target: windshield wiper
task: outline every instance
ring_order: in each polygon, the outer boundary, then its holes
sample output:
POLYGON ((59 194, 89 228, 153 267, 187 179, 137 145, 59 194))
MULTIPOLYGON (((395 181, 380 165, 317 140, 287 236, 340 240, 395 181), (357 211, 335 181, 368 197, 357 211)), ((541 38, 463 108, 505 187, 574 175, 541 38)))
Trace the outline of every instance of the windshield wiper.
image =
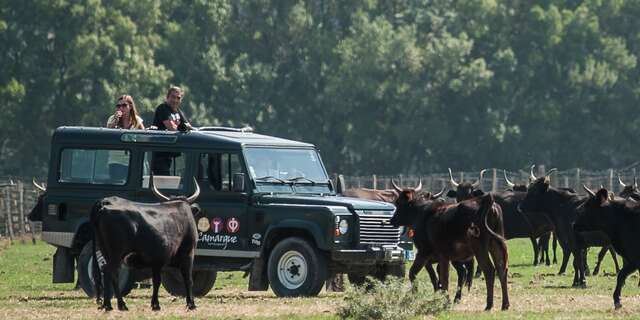
POLYGON ((264 176, 254 179, 257 181, 261 181, 274 180, 282 184, 286 184, 288 182, 282 179, 277 178, 273 176, 264 176))
POLYGON ((311 183, 311 185, 316 185, 317 183, 317 182, 311 179, 305 177, 299 176, 300 177, 296 177, 289 179, 288 180, 288 181, 295 184, 297 182, 301 180, 303 180, 307 181, 311 183))

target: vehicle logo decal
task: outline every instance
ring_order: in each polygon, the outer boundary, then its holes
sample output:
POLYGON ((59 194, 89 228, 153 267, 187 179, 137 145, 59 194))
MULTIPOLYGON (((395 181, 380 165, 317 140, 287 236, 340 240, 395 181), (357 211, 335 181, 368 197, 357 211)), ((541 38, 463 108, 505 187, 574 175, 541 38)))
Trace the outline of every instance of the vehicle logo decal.
POLYGON ((211 222, 212 224, 212 231, 215 233, 219 233, 222 231, 223 227, 223 219, 219 217, 214 217, 211 222))
POLYGON ((235 233, 239 231, 240 225, 239 221, 234 217, 227 219, 226 227, 228 232, 231 233, 235 233))
POLYGON ((199 219, 197 223, 197 227, 200 232, 206 232, 209 230, 210 226, 210 224, 208 219, 204 217, 203 217, 199 219))
POLYGON ((257 240, 261 239, 261 234, 257 233, 254 233, 252 236, 253 239, 257 240))

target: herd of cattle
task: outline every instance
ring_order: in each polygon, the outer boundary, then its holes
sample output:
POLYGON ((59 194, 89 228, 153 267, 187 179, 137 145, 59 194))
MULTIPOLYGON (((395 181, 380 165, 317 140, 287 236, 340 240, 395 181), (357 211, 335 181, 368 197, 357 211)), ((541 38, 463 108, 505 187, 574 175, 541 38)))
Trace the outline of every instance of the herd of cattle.
MULTIPOLYGON (((479 189, 484 170, 480 172, 480 178, 474 182, 455 182, 449 168, 451 190, 445 194, 444 189, 435 194, 423 191, 421 181, 416 188, 401 188, 392 181, 393 189, 385 190, 361 189, 344 189, 338 181, 338 191, 341 195, 389 202, 396 206, 396 211, 389 223, 409 228, 417 253, 409 272, 409 280, 414 281, 418 272, 423 268, 427 271, 435 290, 448 290, 449 262, 455 268, 458 278, 455 301, 460 300, 464 284, 471 287, 475 260, 485 277, 487 290, 486 311, 493 307, 493 290, 496 272, 502 288, 502 310, 509 309, 507 280, 508 268, 507 240, 515 238, 530 238, 535 252, 534 263, 538 262, 538 246, 548 247, 549 234, 553 233, 564 252, 560 272, 564 274, 570 255, 574 255, 574 286, 585 286, 586 248, 595 246, 602 247, 594 274, 607 250, 623 257, 623 267, 618 273, 617 282, 613 296, 615 308, 621 308, 620 291, 628 275, 640 267, 640 248, 634 240, 640 227, 640 194, 635 177, 632 185, 626 185, 620 180, 623 190, 617 197, 602 187, 596 193, 583 185, 587 195, 581 195, 571 189, 550 187, 550 171, 540 178, 535 177, 532 166, 528 185, 515 185, 504 175, 510 190, 486 193, 479 189), (455 198, 455 203, 447 203, 443 197, 455 198), (437 273, 432 266, 438 263, 437 273)), ((116 197, 103 198, 94 205, 90 219, 101 256, 94 256, 104 270, 104 282, 114 284, 103 289, 97 263, 93 265, 97 302, 106 310, 112 310, 110 287, 114 287, 118 310, 127 310, 126 305, 118 289, 118 269, 122 261, 132 266, 152 269, 153 292, 151 303, 152 310, 159 310, 158 293, 161 267, 172 266, 180 270, 185 284, 187 308, 196 308, 192 294, 192 270, 197 237, 196 224, 193 218, 200 210, 195 202, 200 190, 196 181, 195 193, 188 197, 167 197, 157 190, 151 177, 151 188, 161 202, 154 204, 143 204, 116 197)), ((37 205, 29 216, 43 212, 37 205)))
POLYGON ((550 175, 554 168, 538 179, 534 174, 532 165, 528 185, 515 185, 505 176, 509 189, 501 192, 486 193, 479 189, 484 170, 480 172, 480 178, 474 182, 455 182, 449 168, 451 189, 445 196, 455 199, 456 203, 447 203, 441 198, 445 189, 435 194, 423 191, 421 182, 414 188, 401 188, 392 181, 393 189, 385 190, 361 189, 347 189, 342 191, 342 195, 394 203, 397 209, 390 223, 396 226, 405 226, 412 229, 413 240, 418 252, 408 275, 412 282, 423 266, 427 271, 435 289, 448 290, 448 271, 450 262, 459 276, 455 300, 460 300, 463 284, 471 285, 475 257, 485 277, 487 289, 486 311, 493 307, 493 289, 496 271, 502 288, 502 310, 508 309, 509 303, 507 284, 508 256, 506 240, 517 238, 530 238, 535 252, 534 263, 537 263, 539 244, 536 239, 542 236, 543 247, 547 247, 550 232, 557 239, 564 253, 559 274, 565 273, 570 254, 573 258, 574 275, 573 286, 584 286, 587 272, 586 253, 587 247, 602 247, 594 273, 598 271, 601 260, 609 250, 616 262, 616 253, 623 257, 623 268, 618 271, 616 287, 613 296, 615 308, 621 308, 620 291, 628 275, 640 267, 640 248, 635 244, 636 233, 640 228, 640 195, 636 178, 633 184, 627 185, 619 178, 623 190, 617 197, 602 187, 596 193, 583 185, 587 195, 582 195, 569 188, 555 188, 550 185, 550 175), (438 263, 437 275, 433 268, 433 263, 438 263))

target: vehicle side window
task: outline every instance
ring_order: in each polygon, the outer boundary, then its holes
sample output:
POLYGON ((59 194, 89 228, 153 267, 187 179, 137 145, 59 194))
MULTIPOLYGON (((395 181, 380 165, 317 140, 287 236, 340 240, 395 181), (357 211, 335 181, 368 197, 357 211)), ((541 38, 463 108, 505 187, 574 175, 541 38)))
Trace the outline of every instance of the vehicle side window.
POLYGON ((233 175, 236 173, 243 173, 239 155, 238 154, 220 153, 206 153, 200 155, 198 175, 198 179, 205 184, 209 185, 210 189, 217 191, 228 191, 233 190, 233 175))
POLYGON ((149 188, 149 180, 150 174, 153 170, 154 182, 155 186, 159 189, 183 190, 184 186, 184 177, 186 165, 186 153, 170 152, 156 152, 148 151, 144 153, 142 185, 143 188, 149 188))
POLYGON ((77 183, 96 184, 125 185, 129 174, 130 154, 129 150, 110 150, 88 149, 63 149, 59 166, 58 181, 62 183, 77 183))

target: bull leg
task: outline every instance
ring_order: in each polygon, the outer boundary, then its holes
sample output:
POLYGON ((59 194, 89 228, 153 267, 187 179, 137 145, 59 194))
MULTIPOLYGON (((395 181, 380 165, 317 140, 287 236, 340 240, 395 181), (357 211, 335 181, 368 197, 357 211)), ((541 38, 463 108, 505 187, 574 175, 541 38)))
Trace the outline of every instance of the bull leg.
POLYGON ((466 262, 464 264, 466 271, 466 275, 465 273, 466 279, 466 284, 469 291, 472 285, 474 269, 474 260, 473 258, 466 262))
POLYGON ((435 292, 436 291, 439 289, 439 281, 436 273, 433 268, 432 264, 429 262, 427 262, 424 266, 425 270, 426 269, 433 286, 435 292))
POLYGON ((530 237, 530 239, 534 252, 534 258, 533 265, 536 266, 537 266, 538 262, 539 250, 538 244, 535 238, 534 237, 530 237))
MULTIPOLYGON (((413 283, 415 280, 416 276, 425 264, 425 259, 424 255, 420 254, 420 252, 419 251, 415 258, 409 271, 409 280, 413 283)), ((433 285, 434 285, 434 289, 436 289, 433 277, 431 280, 433 285)))
POLYGON ((508 275, 508 253, 506 243, 500 240, 494 240, 490 242, 489 251, 497 272, 501 286, 502 296, 502 310, 506 310, 510 307, 508 292, 507 273, 508 275))
POLYGON ((161 280, 161 268, 159 267, 153 267, 152 272, 152 282, 153 286, 151 303, 151 307, 153 311, 160 311, 160 306, 158 297, 158 293, 161 280))
POLYGON ((190 257, 187 261, 182 263, 180 270, 183 278, 183 282, 185 283, 186 301, 186 305, 188 310, 195 310, 196 308, 192 293, 192 288, 193 282, 192 275, 193 261, 193 257, 190 257))
POLYGON ((440 259, 442 260, 439 260, 438 271, 438 276, 440 284, 440 288, 446 292, 448 292, 449 269, 449 260, 444 259, 440 259))
POLYGON ((567 239, 560 239, 558 240, 563 251, 563 254, 561 266, 558 274, 560 275, 565 273, 567 267, 571 252, 569 244, 567 239))
POLYGON ((606 247, 602 247, 598 254, 597 261, 592 274, 595 276, 598 274, 601 266, 601 263, 605 256, 608 250, 608 248, 606 247))
POLYGON ((484 273, 487 293, 486 300, 486 304, 485 311, 491 310, 493 306, 493 290, 495 278, 495 270, 493 265, 490 260, 488 252, 483 250, 479 250, 481 251, 476 251, 476 258, 479 267, 482 271, 484 273))
MULTIPOLYGON (((557 264, 558 263, 556 253, 558 244, 557 237, 557 236, 554 231, 552 234, 553 238, 552 244, 553 258, 553 264, 557 264)), ((564 254, 564 250, 563 248, 563 252, 564 254)))
MULTIPOLYGON (((478 278, 482 275, 482 271, 484 271, 479 267, 476 270, 475 276, 473 277, 478 278)), ((479 266, 479 262, 478 265, 479 266)))
POLYGON ((617 273, 618 273, 620 269, 619 270, 619 265, 618 263, 616 254, 614 249, 613 246, 609 246, 608 248, 613 260, 615 266, 616 272, 617 273))
POLYGON ((615 309, 618 309, 622 307, 620 300, 621 289, 624 285, 626 279, 629 274, 637 269, 638 269, 638 265, 634 263, 629 263, 625 262, 622 269, 620 271, 617 276, 617 280, 616 287, 613 294, 613 297, 615 309))
POLYGON ((574 278, 572 286, 576 287, 585 286, 584 277, 584 270, 583 249, 576 249, 573 253, 574 258, 573 259, 574 274, 574 278))
POLYGON ((456 262, 452 261, 452 264, 456 271, 458 279, 457 283, 456 292, 454 299, 454 303, 458 303, 461 299, 462 291, 466 278, 466 274, 467 272, 465 267, 463 263, 459 262, 456 262))
POLYGON ((119 267, 113 267, 115 268, 110 268, 111 276, 111 280, 113 291, 116 297, 117 301, 118 310, 123 311, 128 311, 126 304, 123 299, 119 286, 119 267))

